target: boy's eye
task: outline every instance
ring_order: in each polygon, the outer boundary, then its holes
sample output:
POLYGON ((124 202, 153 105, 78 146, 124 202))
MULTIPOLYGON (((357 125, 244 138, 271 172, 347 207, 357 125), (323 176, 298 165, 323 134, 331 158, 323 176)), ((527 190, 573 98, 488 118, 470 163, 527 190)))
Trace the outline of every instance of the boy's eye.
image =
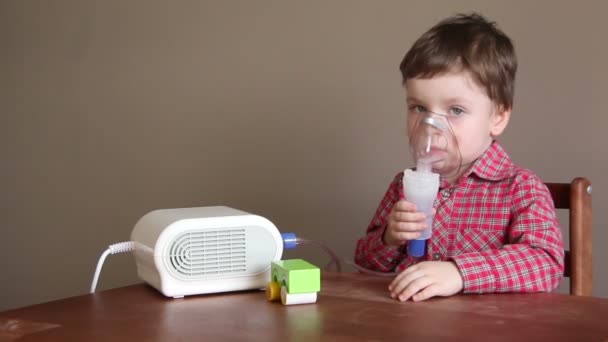
POLYGON ((449 111, 449 114, 456 115, 454 116, 459 116, 463 114, 464 114, 464 110, 462 108, 458 107, 451 107, 449 111))
POLYGON ((415 113, 425 113, 428 111, 422 106, 418 105, 414 105, 410 107, 410 110, 415 113))

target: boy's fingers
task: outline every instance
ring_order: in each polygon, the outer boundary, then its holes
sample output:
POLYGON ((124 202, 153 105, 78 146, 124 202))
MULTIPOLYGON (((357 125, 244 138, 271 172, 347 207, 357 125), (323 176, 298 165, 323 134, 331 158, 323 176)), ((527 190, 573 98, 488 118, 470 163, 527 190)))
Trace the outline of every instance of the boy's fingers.
MULTIPOLYGON (((416 298, 419 293, 423 292, 434 284, 430 277, 419 277, 413 281, 403 290, 401 294, 398 295, 398 299, 401 301, 405 301, 411 298, 416 298)), ((426 299, 424 298, 419 300, 426 299)))
POLYGON ((396 298, 401 295, 402 292, 408 287, 409 287, 412 282, 424 276, 424 273, 421 271, 416 269, 409 272, 405 272, 405 271, 400 274, 393 280, 389 286, 389 290, 391 293, 391 297, 396 298))
POLYGON ((398 239, 402 241, 406 241, 416 239, 420 237, 421 233, 417 232, 400 232, 402 233, 397 233, 398 237, 398 239))
POLYGON ((395 225, 394 230, 397 232, 419 232, 427 228, 425 221, 417 223, 409 222, 396 222, 395 225))
POLYGON ((393 216, 395 220, 396 221, 409 222, 420 221, 424 220, 426 216, 424 213, 420 212, 395 211, 393 216))
POLYGON ((404 200, 399 200, 401 201, 396 202, 394 206, 395 209, 400 211, 404 211, 415 212, 417 211, 416 205, 415 204, 404 200))
POLYGON ((405 277, 409 274, 417 271, 418 269, 418 265, 414 265, 407 268, 396 276, 389 285, 389 291, 393 291, 395 286, 405 277))
POLYGON ((435 283, 426 287, 419 292, 412 296, 412 300, 415 301, 422 301, 440 294, 440 286, 435 283))

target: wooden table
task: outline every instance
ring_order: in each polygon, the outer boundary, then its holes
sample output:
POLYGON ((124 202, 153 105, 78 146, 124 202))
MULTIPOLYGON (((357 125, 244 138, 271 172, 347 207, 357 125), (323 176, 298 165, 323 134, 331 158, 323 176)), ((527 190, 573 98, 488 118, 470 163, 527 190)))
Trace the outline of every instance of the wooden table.
POLYGON ((391 278, 369 276, 358 274, 324 272, 321 291, 317 304, 284 306, 279 303, 266 301, 264 291, 255 291, 195 296, 182 299, 168 299, 147 285, 141 284, 56 301, 0 313, 0 341, 11 341, 21 335, 20 341, 306 341, 381 341, 385 340, 432 341, 608 341, 608 299, 572 296, 559 294, 518 294, 458 295, 448 298, 437 298, 422 302, 398 302, 388 297, 387 285, 391 278))

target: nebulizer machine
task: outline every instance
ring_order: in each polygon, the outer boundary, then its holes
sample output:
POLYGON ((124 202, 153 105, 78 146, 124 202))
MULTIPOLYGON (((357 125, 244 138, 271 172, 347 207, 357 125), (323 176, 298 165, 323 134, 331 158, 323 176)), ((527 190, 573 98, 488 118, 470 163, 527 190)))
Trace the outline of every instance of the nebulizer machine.
POLYGON ((418 239, 408 241, 407 248, 408 255, 415 257, 421 257, 425 255, 427 240, 432 236, 433 214, 433 204, 438 193, 440 178, 438 173, 433 172, 436 167, 440 168, 443 174, 454 172, 450 169, 450 165, 459 169, 460 159, 455 163, 449 160, 448 150, 459 151, 455 137, 449 121, 449 115, 428 111, 409 114, 417 116, 410 131, 409 140, 410 148, 416 164, 416 170, 408 169, 404 170, 403 185, 404 194, 406 200, 415 204, 419 212, 426 213, 426 227, 418 239))

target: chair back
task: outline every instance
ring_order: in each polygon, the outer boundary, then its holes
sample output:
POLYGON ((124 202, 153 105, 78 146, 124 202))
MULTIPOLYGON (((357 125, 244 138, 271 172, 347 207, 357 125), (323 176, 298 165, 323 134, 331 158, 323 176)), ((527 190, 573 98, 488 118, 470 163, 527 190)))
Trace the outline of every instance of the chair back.
POLYGON ((566 250, 565 257, 565 265, 564 276, 570 278, 570 294, 580 296, 592 296, 592 223, 591 184, 589 180, 585 178, 579 177, 574 179, 571 183, 545 183, 549 190, 553 199, 556 209, 567 209, 569 212, 569 250, 566 250))

